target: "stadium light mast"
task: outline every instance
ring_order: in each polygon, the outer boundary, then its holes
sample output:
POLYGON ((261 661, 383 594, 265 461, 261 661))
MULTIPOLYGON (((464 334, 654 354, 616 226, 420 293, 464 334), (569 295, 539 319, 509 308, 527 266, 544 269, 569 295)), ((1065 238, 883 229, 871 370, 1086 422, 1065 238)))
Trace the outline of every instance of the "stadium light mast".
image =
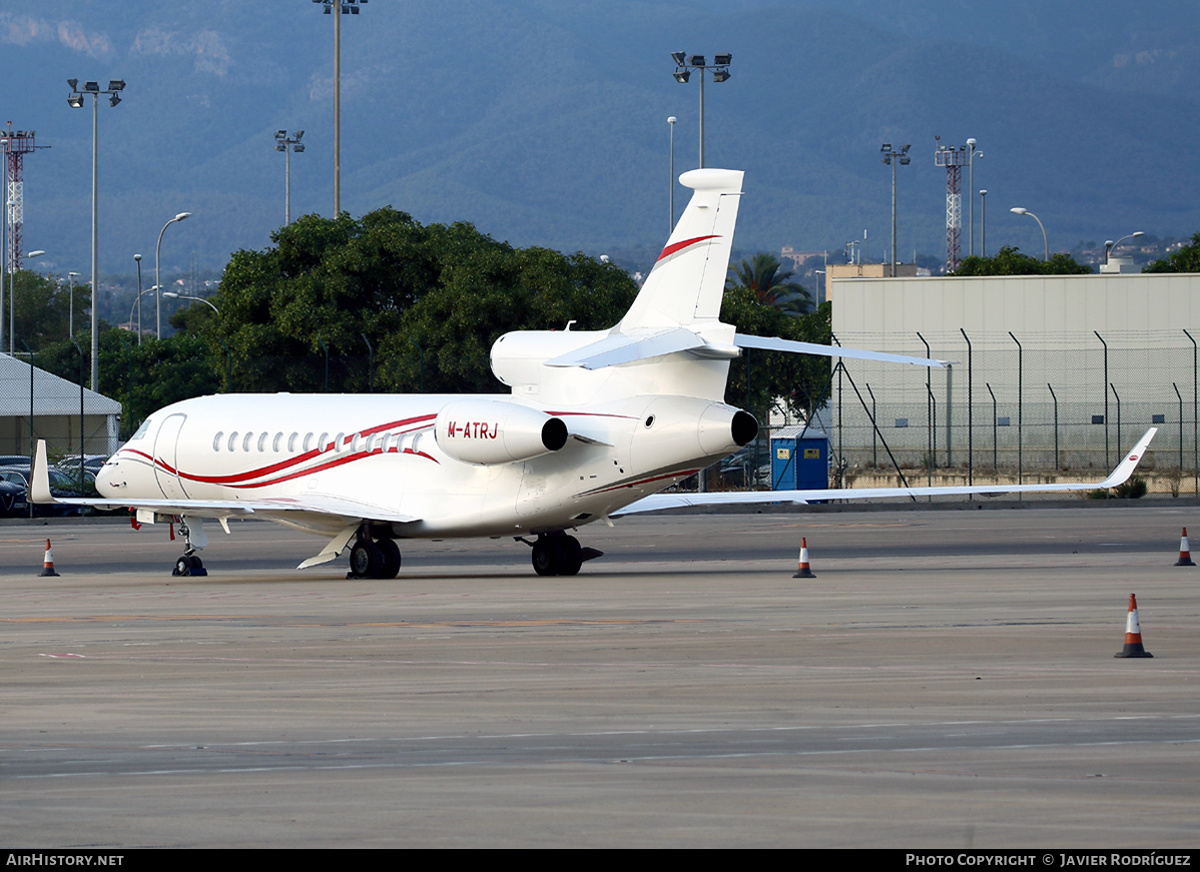
POLYGON ((312 0, 312 2, 323 6, 323 13, 329 15, 336 6, 341 14, 334 16, 334 40, 335 44, 334 59, 334 213, 335 220, 340 214, 340 16, 349 14, 356 15, 360 13, 359 4, 365 5, 369 0, 312 0))
POLYGON ((891 253, 892 277, 895 277, 897 264, 897 233, 896 164, 909 165, 911 161, 907 154, 911 146, 905 143, 898 152, 893 148, 891 143, 885 143, 881 145, 882 162, 891 166, 892 185, 891 244, 891 253))
POLYGON ((290 216, 291 212, 290 205, 290 157, 292 152, 301 153, 305 150, 305 146, 301 143, 305 130, 296 131, 289 137, 286 130, 275 131, 275 149, 285 153, 285 226, 290 225, 291 221, 290 216))
POLYGON ((705 56, 701 55, 687 56, 685 52, 677 51, 670 54, 676 65, 674 77, 678 83, 688 83, 692 70, 700 70, 699 111, 699 165, 702 169, 705 165, 704 80, 706 70, 711 70, 713 81, 719 83, 727 81, 730 76, 729 67, 733 58, 730 53, 715 54, 713 64, 707 64, 705 56))
POLYGON ((108 95, 110 107, 114 107, 121 102, 120 94, 126 86, 124 80, 110 80, 107 90, 102 90, 98 82, 86 81, 81 90, 78 86, 79 79, 66 80, 72 91, 68 98, 68 105, 72 108, 83 108, 85 95, 91 95, 93 100, 92 177, 91 304, 91 391, 99 392, 98 353, 98 169, 98 97, 102 94, 108 95))

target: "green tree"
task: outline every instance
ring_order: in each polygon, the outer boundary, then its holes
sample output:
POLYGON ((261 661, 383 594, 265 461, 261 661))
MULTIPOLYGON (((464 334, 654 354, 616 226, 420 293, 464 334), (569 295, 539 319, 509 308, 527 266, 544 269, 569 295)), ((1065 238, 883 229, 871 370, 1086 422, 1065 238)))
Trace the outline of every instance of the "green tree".
MULTIPOLYGON (((15 347, 22 348, 22 339, 35 351, 52 342, 67 338, 69 330, 70 290, 66 285, 61 286, 52 278, 45 277, 28 270, 18 270, 12 274, 12 282, 5 281, 5 305, 7 309, 10 298, 16 303, 13 315, 15 347)), ((74 295, 76 305, 75 326, 77 331, 82 330, 87 289, 76 286, 74 295)), ((4 312, 6 332, 8 312, 4 312)))
MULTIPOLYGON (((726 402, 751 412, 762 422, 766 422, 772 402, 782 398, 794 415, 805 416, 823 401, 822 393, 827 385, 831 370, 830 358, 824 357, 747 349, 740 360, 731 365, 725 398, 726 402)), ((829 344, 831 340, 831 304, 823 303, 814 312, 798 317, 789 316, 769 305, 763 305, 747 287, 734 287, 725 292, 721 310, 721 320, 735 325, 739 332, 761 336, 771 336, 819 344, 829 344)))
POLYGON ((1069 254, 1055 253, 1047 260, 1042 260, 1020 253, 1018 247, 1004 246, 996 255, 989 257, 971 256, 963 259, 958 269, 947 274, 954 276, 1055 275, 1074 274, 1087 274, 1092 271, 1087 265, 1079 264, 1069 254))
POLYGON ((542 248, 517 249, 486 236, 467 223, 421 225, 406 214, 387 207, 356 220, 345 214, 334 220, 308 215, 273 235, 274 247, 264 251, 238 251, 231 260, 214 301, 221 314, 194 325, 216 356, 232 353, 235 389, 255 391, 321 391, 324 386, 325 348, 336 374, 329 383, 338 390, 427 391, 495 391, 499 386, 490 372, 489 353, 495 338, 510 330, 563 328, 571 317, 579 320, 579 329, 607 327, 616 322, 636 294, 636 286, 620 268, 579 254, 568 257, 542 248), (368 341, 373 352, 374 372, 368 366, 368 341))
POLYGON ((1183 246, 1165 258, 1157 260, 1144 267, 1143 272, 1148 273, 1167 273, 1186 272, 1193 273, 1200 272, 1200 232, 1193 234, 1191 243, 1183 246))
POLYGON ((739 265, 729 267, 730 275, 726 283, 726 289, 743 288, 752 292, 760 304, 771 307, 790 315, 799 315, 812 311, 814 304, 812 295, 798 283, 788 281, 794 273, 781 270, 781 264, 773 255, 760 252, 748 261, 743 259, 739 265))

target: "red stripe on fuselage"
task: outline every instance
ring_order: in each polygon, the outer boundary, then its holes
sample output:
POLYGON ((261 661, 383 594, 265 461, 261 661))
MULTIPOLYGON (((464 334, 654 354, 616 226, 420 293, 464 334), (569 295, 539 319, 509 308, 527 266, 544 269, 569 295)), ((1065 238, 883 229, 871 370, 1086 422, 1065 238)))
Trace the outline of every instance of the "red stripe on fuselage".
MULTIPOLYGON (((339 458, 334 462, 328 462, 278 478, 253 484, 245 484, 248 480, 258 478, 289 469, 319 457, 323 454, 336 448, 336 439, 322 448, 315 448, 295 457, 244 472, 227 475, 209 476, 187 473, 173 468, 163 460, 132 448, 120 449, 142 457, 171 474, 190 481, 208 484, 226 485, 234 487, 259 487, 286 481, 374 454, 382 453, 382 449, 366 452, 357 452, 344 458, 339 458)), ((378 425, 344 437, 343 444, 349 444, 355 436, 369 436, 388 430, 415 424, 424 425, 415 429, 424 429, 427 423, 435 419, 435 413, 378 425)), ((402 453, 415 454, 437 462, 435 458, 423 452, 414 452, 409 448, 402 453)), ((394 448, 388 453, 396 453, 394 448)))

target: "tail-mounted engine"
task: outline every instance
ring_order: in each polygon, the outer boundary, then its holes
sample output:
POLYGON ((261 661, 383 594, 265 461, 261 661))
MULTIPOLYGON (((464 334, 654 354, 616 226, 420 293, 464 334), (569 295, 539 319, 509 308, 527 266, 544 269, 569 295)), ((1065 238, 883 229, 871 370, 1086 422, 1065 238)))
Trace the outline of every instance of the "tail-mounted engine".
POLYGON ((568 439, 567 426, 561 419, 524 406, 496 401, 463 399, 448 403, 438 414, 435 424, 435 438, 439 447, 450 457, 468 463, 487 465, 521 461, 561 449, 568 439))

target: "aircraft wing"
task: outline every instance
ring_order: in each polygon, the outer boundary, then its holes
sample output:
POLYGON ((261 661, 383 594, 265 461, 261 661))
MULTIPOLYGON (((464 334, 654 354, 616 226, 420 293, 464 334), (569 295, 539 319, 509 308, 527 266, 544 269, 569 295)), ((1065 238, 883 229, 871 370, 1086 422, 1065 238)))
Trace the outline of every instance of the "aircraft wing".
POLYGON ((188 500, 148 499, 126 500, 106 498, 66 498, 53 496, 50 490, 45 442, 39 439, 32 473, 31 500, 35 503, 51 503, 109 510, 130 508, 151 511, 157 514, 215 518, 242 517, 280 517, 299 512, 327 515, 353 520, 363 519, 383 522, 406 523, 421 520, 417 517, 396 512, 386 507, 367 502, 323 495, 306 495, 303 499, 284 497, 250 500, 188 500))
POLYGON ((740 504, 802 504, 812 501, 954 495, 1060 492, 1114 488, 1129 479, 1159 428, 1151 427, 1111 473, 1102 481, 1092 482, 1016 485, 980 485, 929 487, 858 488, 702 493, 662 493, 649 496, 613 513, 611 517, 691 506, 740 504))

